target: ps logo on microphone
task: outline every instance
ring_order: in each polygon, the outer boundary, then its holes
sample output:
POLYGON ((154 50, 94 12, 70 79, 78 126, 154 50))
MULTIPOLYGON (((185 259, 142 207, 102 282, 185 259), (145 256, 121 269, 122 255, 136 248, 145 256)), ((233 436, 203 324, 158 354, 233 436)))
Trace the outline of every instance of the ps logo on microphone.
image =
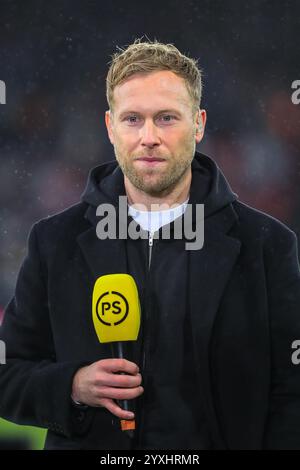
POLYGON ((98 277, 94 285, 92 299, 92 319, 95 330, 100 343, 104 343, 128 341, 135 341, 138 336, 140 325, 140 305, 137 287, 134 278, 130 275, 126 273, 117 273, 113 274, 109 274, 98 277))
POLYGON ((119 292, 114 290, 105 292, 101 295, 97 301, 96 306, 96 313, 97 317, 101 323, 107 326, 114 326, 118 325, 123 322, 127 318, 129 310, 128 303, 126 297, 119 292))

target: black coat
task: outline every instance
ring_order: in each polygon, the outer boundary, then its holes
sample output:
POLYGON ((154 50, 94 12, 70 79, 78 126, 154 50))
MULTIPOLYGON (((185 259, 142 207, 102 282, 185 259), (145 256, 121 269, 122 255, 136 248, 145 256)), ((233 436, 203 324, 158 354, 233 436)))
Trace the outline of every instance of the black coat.
MULTIPOLYGON (((202 249, 190 252, 190 279, 188 290, 191 318, 192 341, 196 363, 196 374, 201 384, 207 421, 215 448, 242 449, 300 449, 300 367, 292 363, 292 342, 300 338, 300 279, 296 235, 279 221, 238 201, 222 173, 212 159, 197 153, 193 162, 193 176, 190 202, 205 202, 205 241, 202 249)), ((124 193, 122 172, 113 161, 94 169, 81 202, 34 225, 29 237, 28 253, 20 270, 14 297, 8 305, 0 336, 7 346, 7 365, 0 365, 0 416, 19 423, 49 428, 46 448, 63 448, 126 449, 130 445, 119 429, 119 421, 105 409, 90 408, 85 412, 75 408, 70 401, 72 378, 80 366, 111 356, 109 345, 99 345, 92 322, 91 311, 92 288, 97 277, 113 272, 126 272, 127 266, 123 240, 98 240, 95 229, 95 207, 101 202, 115 201, 117 196, 124 193)), ((172 271, 168 276, 172 283, 172 271)))

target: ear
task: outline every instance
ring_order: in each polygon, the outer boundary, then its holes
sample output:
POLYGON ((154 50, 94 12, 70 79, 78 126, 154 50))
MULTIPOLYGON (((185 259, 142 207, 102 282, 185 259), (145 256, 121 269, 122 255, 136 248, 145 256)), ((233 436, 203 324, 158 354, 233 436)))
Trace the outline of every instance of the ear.
POLYGON ((110 110, 107 110, 105 113, 105 121, 108 134, 109 139, 112 145, 114 145, 113 125, 113 121, 112 114, 110 110))
POLYGON ((195 128, 196 126, 195 133, 195 137, 196 143, 200 143, 203 138, 204 134, 207 116, 206 111, 202 109, 199 108, 196 113, 195 120, 195 128))

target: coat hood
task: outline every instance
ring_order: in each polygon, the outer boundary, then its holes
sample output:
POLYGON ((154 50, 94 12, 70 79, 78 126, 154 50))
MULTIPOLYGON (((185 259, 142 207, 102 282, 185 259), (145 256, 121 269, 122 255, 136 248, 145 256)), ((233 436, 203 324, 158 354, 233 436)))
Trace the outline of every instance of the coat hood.
MULTIPOLYGON (((205 219, 227 206, 239 197, 232 190, 224 175, 216 163, 213 159, 197 151, 196 150, 192 165, 192 180, 190 194, 189 203, 204 203, 205 219)), ((126 195, 124 184, 124 179, 122 171, 116 160, 99 165, 90 171, 86 187, 80 199, 92 207, 96 207, 103 203, 111 203, 117 206, 119 196, 126 195)))

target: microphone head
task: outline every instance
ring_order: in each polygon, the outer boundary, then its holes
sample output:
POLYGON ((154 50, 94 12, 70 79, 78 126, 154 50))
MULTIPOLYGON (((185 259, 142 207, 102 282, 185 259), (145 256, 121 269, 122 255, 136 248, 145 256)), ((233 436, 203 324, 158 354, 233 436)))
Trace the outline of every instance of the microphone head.
POLYGON ((93 291, 92 306, 92 315, 94 327, 100 343, 104 343, 128 341, 133 341, 137 340, 140 327, 140 322, 141 312, 137 286, 133 277, 128 274, 108 274, 100 277, 96 280, 93 291))

